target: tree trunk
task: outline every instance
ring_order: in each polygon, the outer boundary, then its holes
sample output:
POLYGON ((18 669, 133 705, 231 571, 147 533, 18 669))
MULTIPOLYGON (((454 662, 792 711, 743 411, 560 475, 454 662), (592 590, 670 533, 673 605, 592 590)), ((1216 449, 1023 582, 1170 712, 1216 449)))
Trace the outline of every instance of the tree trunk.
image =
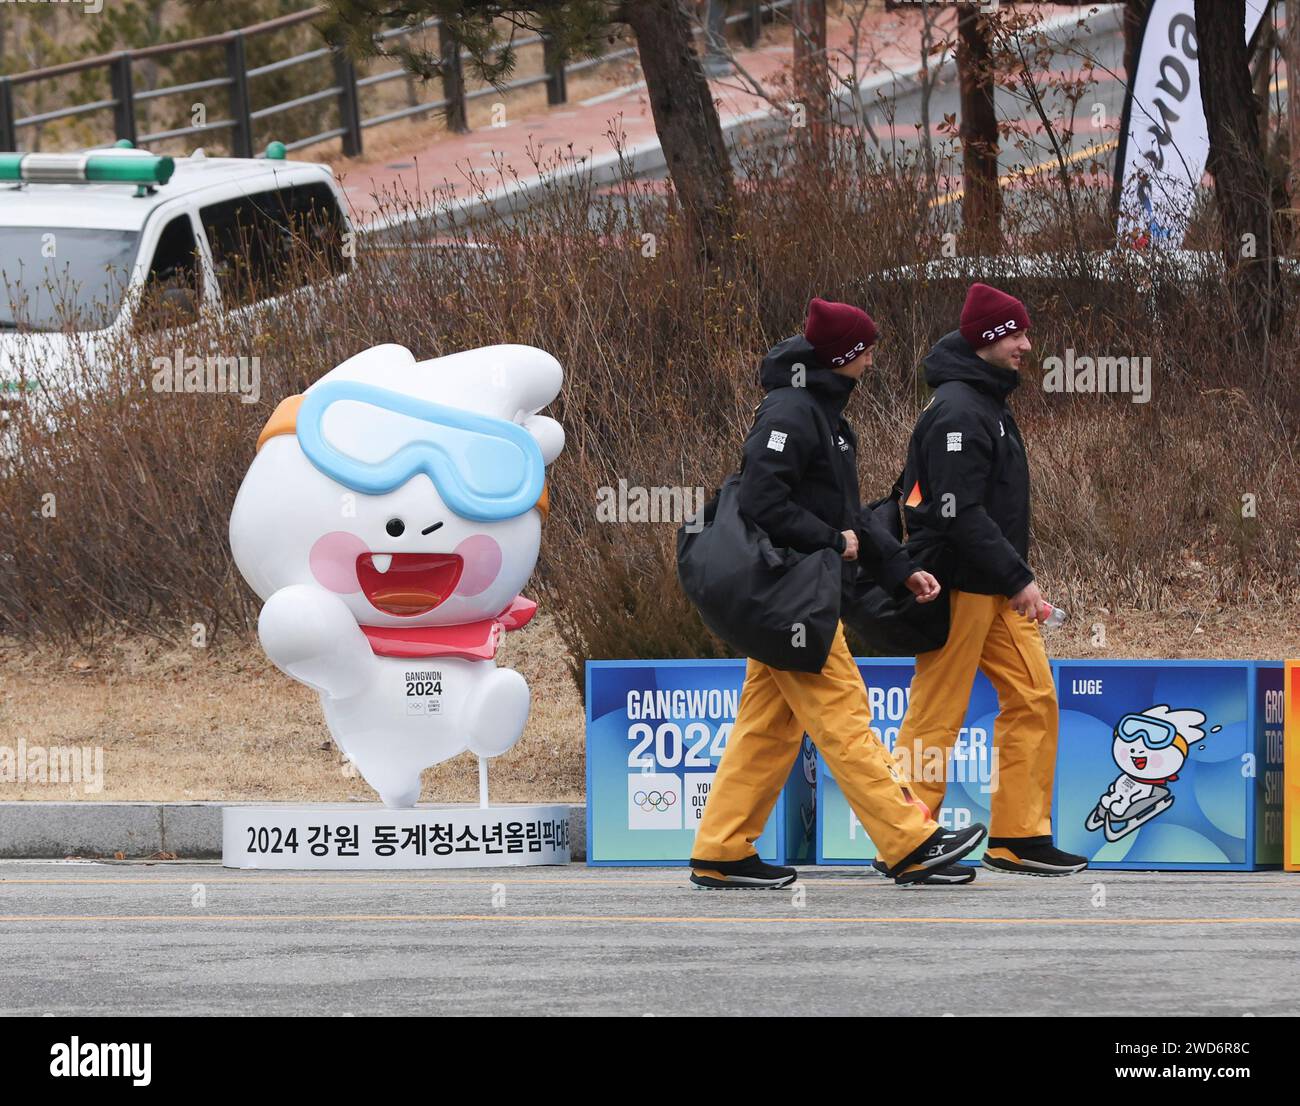
POLYGON ((793 30, 793 71, 796 99, 805 106, 806 126, 804 134, 809 141, 808 154, 824 166, 828 157, 829 77, 827 53, 827 17, 825 0, 793 0, 790 16, 793 30))
POLYGON ((990 37, 986 18, 975 6, 963 4, 959 9, 956 58, 960 91, 960 136, 963 154, 964 190, 962 208, 965 248, 974 252, 996 252, 1001 244, 1000 226, 1001 196, 998 181, 998 135, 994 101, 994 87, 990 37))
POLYGON ((1289 172, 1289 192, 1292 197, 1300 197, 1300 92, 1292 93, 1292 87, 1300 91, 1300 0, 1287 0, 1286 17, 1286 27, 1282 45, 1284 53, 1288 86, 1287 103, 1287 128, 1289 172))
POLYGON ((1271 232, 1270 183, 1260 138, 1258 116, 1249 67, 1249 51, 1244 37, 1245 0, 1194 0, 1199 59, 1200 85, 1210 142, 1207 167, 1214 180, 1229 291, 1245 337, 1258 347, 1279 326, 1281 311, 1281 289, 1271 232))
POLYGON ((633 0, 621 6, 620 15, 636 35, 641 65, 644 74, 656 128, 678 199, 701 251, 710 262, 717 262, 731 252, 736 223, 735 194, 731 165, 710 88, 692 44, 690 19, 679 0, 633 0))

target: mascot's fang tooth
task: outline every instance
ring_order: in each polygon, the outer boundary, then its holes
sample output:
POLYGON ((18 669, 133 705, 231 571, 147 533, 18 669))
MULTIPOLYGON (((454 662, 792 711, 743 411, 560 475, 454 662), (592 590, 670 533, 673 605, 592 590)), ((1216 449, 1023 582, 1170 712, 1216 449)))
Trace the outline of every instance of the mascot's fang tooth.
POLYGON ((391 566, 392 558, 392 554, 384 554, 372 553, 371 558, 372 564, 376 571, 382 573, 386 573, 391 566))

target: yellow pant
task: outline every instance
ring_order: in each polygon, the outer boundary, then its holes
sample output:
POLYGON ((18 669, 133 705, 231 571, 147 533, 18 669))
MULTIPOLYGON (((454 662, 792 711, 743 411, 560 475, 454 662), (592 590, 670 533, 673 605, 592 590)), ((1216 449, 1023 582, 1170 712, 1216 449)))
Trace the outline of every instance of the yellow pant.
POLYGON ((737 716, 698 828, 692 856, 701 861, 736 861, 755 853, 754 842, 761 833, 798 754, 803 735, 806 731, 825 759, 844 794, 886 862, 895 866, 925 842, 939 827, 906 796, 903 780, 877 734, 872 729, 865 685, 849 651, 841 625, 822 671, 815 674, 778 670, 749 659, 737 716))
MULTIPOLYGON (((945 761, 964 720, 977 668, 985 673, 997 691, 1000 709, 994 727, 997 784, 991 798, 990 839, 1050 836, 1051 832, 1051 805, 1058 733, 1058 705, 1048 660, 1037 624, 1012 610, 1006 597, 951 591, 951 629, 945 646, 918 656, 907 712, 894 748, 901 765, 926 763, 931 750, 942 750, 945 761)), ((946 779, 933 780, 914 770, 910 790, 936 813, 941 808, 946 788, 946 779)))

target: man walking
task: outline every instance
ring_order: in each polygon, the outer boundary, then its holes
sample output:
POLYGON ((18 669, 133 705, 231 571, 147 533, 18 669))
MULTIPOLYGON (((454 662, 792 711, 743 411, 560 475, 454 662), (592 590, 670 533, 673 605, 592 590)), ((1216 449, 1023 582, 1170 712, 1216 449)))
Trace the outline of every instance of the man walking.
MULTIPOLYGON (((1030 349, 1028 314, 1021 300, 977 282, 969 289, 958 330, 941 338, 924 360, 926 381, 935 391, 911 435, 902 485, 909 551, 948 587, 951 619, 946 645, 918 656, 908 709, 894 749, 914 764, 929 763, 925 756, 948 755, 962 724, 978 667, 996 688, 1000 706, 993 733, 999 784, 991 799, 991 830, 983 865, 994 870, 1045 876, 1069 875, 1087 867, 1085 858, 1060 851, 1052 845, 1051 809, 1058 729, 1056 693, 1038 623, 1050 614, 1027 562, 1029 535, 1029 474, 1024 444, 1006 400, 1019 383, 1022 355, 1030 349)), ((942 806, 947 781, 926 779, 911 783, 912 792, 934 812, 942 806)))
MULTIPOLYGON (((887 873, 899 883, 968 881, 974 873, 954 863, 979 845, 986 828, 978 824, 956 833, 944 831, 912 799, 889 754, 872 728, 865 685, 848 649, 841 624, 820 673, 779 670, 749 658, 736 718, 692 847, 692 884, 706 888, 782 887, 794 881, 797 871, 761 862, 754 847, 794 763, 805 731, 821 752, 884 861, 887 873)), ((847 563, 861 557, 888 587, 904 583, 923 602, 938 596, 938 584, 929 573, 916 570, 901 547, 860 504, 856 464, 856 436, 841 413, 855 385, 871 362, 877 330, 869 315, 856 307, 813 299, 803 332, 776 345, 763 361, 759 375, 767 393, 746 441, 739 491, 740 510, 778 545, 807 553, 833 547, 847 563)))

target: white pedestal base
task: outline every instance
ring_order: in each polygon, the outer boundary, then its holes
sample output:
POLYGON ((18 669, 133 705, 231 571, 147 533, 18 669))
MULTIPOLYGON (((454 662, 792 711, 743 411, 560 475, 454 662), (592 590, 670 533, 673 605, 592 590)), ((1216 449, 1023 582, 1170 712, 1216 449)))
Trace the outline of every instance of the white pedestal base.
POLYGON ((570 862, 569 808, 566 804, 420 807, 390 810, 379 804, 260 805, 223 808, 223 867, 247 869, 313 869, 346 870, 475 868, 566 864, 570 862))

